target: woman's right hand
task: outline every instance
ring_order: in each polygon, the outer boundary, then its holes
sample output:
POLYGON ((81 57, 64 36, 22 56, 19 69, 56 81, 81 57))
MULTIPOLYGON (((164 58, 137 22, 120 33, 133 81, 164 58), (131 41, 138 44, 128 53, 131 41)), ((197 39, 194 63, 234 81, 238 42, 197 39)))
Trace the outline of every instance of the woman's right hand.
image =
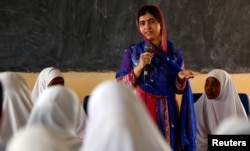
POLYGON ((141 54, 139 60, 138 64, 137 65, 134 69, 135 76, 138 78, 141 74, 144 68, 147 64, 150 64, 153 56, 153 53, 149 52, 145 52, 141 54))

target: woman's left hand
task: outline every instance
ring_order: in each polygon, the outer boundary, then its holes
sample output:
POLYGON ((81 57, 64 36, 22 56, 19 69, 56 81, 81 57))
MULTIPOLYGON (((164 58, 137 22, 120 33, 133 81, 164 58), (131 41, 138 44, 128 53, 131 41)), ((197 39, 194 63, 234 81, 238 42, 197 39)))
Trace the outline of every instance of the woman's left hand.
POLYGON ((184 78, 186 79, 193 78, 197 75, 198 75, 198 72, 193 71, 189 70, 183 70, 178 73, 178 77, 181 79, 185 79, 184 78))

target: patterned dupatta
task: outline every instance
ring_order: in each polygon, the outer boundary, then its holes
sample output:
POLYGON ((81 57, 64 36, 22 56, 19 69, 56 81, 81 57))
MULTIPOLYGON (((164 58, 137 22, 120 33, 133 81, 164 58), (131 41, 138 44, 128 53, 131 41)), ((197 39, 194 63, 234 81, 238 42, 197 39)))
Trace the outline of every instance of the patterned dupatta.
MULTIPOLYGON (((194 108, 193 97, 191 87, 188 79, 186 85, 186 86, 183 92, 182 97, 180 112, 180 122, 179 120, 180 126, 179 125, 180 131, 179 132, 180 138, 180 146, 186 151, 196 151, 196 118, 194 108)), ((155 52, 158 53, 161 58, 162 56, 174 70, 180 71, 182 70, 178 64, 174 61, 166 54, 160 51, 155 52)))

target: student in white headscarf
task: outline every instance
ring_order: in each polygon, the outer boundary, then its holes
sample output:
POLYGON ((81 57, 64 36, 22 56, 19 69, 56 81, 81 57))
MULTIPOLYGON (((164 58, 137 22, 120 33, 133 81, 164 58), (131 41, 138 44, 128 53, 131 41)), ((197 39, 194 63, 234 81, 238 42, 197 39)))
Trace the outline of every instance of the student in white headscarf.
POLYGON ((132 89, 115 81, 105 81, 105 82, 96 87, 91 94, 88 106, 88 118, 86 130, 86 135, 84 143, 80 151, 101 151, 99 150, 108 151, 171 151, 171 149, 162 136, 153 122, 141 101, 136 97, 132 89))
POLYGON ((205 93, 199 98, 195 104, 195 108, 197 121, 197 147, 198 151, 203 151, 207 150, 207 138, 209 134, 213 134, 216 128, 219 124, 221 122, 226 118, 232 116, 243 118, 247 119, 247 116, 238 94, 230 76, 226 71, 219 69, 214 69, 208 73, 204 87, 205 93))
POLYGON ((0 127, 0 143, 4 144, 8 143, 9 139, 22 127, 25 126, 33 106, 32 104, 30 91, 26 82, 21 76, 16 73, 12 72, 3 72, 1 73, 0 74, 0 82, 2 85, 3 94, 2 101, 2 109, 0 127))
POLYGON ((55 133, 50 129, 47 127, 40 125, 35 125, 37 126, 32 126, 28 128, 30 129, 20 129, 10 140, 10 141, 7 146, 6 151, 71 151, 65 143, 65 141, 61 139, 59 135, 55 133))
MULTIPOLYGON (((55 67, 47 67, 42 70, 38 76, 31 94, 33 102, 35 103, 42 92, 49 87, 57 85, 61 85, 64 86, 65 81, 62 73, 61 70, 55 67)), ((79 106, 78 120, 77 121, 78 123, 76 128, 77 132, 77 135, 81 138, 85 137, 84 136, 85 130, 85 124, 87 116, 86 115, 85 111, 84 111, 82 106, 79 106)))
POLYGON ((39 74, 32 91, 32 94, 31 94, 33 102, 37 102, 36 101, 41 93, 47 88, 50 86, 55 85, 64 85, 64 79, 62 74, 60 70, 60 69, 53 67, 46 67, 48 68, 44 68, 39 74))
POLYGON ((80 103, 77 96, 75 92, 70 89, 64 87, 60 85, 55 86, 45 89, 43 93, 41 93, 31 112, 30 117, 27 124, 27 128, 28 130, 30 126, 35 125, 44 125, 52 129, 52 130, 60 135, 72 151, 78 151, 82 143, 82 139, 81 139, 77 136, 75 128, 77 124, 77 120, 78 116, 80 103))

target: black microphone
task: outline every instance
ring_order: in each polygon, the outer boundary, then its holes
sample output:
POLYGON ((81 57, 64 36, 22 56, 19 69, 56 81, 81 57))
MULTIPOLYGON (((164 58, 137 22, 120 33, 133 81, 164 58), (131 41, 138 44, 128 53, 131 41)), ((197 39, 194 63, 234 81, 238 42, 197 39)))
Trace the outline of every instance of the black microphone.
MULTIPOLYGON (((144 52, 152 52, 152 45, 150 43, 146 43, 144 47, 144 52)), ((144 68, 144 76, 148 75, 148 66, 150 65, 146 65, 144 68)))

